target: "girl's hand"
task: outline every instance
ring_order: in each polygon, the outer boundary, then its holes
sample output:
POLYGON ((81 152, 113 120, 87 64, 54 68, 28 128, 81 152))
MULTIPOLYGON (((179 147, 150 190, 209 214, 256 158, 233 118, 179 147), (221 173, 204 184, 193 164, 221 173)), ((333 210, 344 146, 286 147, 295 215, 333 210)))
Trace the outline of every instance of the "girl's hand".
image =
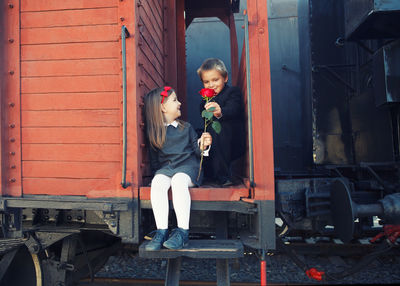
POLYGON ((216 118, 220 118, 222 116, 222 112, 221 108, 219 104, 215 102, 210 102, 206 103, 204 107, 205 107, 206 111, 207 110, 212 107, 216 108, 215 109, 213 112, 213 114, 216 118))
POLYGON ((206 148, 212 144, 212 137, 209 132, 205 132, 203 133, 202 134, 202 135, 200 139, 200 148, 202 151, 206 149, 206 148))

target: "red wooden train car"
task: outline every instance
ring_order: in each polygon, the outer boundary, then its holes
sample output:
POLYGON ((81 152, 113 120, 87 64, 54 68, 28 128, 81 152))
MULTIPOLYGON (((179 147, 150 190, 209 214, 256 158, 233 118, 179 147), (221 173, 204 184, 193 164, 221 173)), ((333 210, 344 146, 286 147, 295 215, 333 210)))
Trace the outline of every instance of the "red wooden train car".
MULTIPOLYGON (((248 114, 248 151, 245 157, 244 184, 227 188, 200 187, 191 189, 193 212, 200 212, 193 216, 193 228, 203 233, 216 225, 212 214, 223 212, 242 217, 228 220, 226 227, 242 231, 241 237, 244 243, 257 249, 271 249, 275 248, 274 219, 274 181, 272 125, 268 40, 267 1, 247 1, 248 45, 244 48, 238 65, 236 34, 234 29, 232 7, 239 1, 129 0, 74 0, 64 1, 42 0, 10 0, 1 2, 0 13, 2 21, 0 54, 1 78, 1 180, 0 199, 2 256, 12 253, 18 263, 32 257, 26 265, 35 269, 32 279, 39 283, 38 277, 43 278, 43 285, 53 285, 49 272, 65 282, 76 280, 77 274, 67 275, 66 267, 56 267, 84 260, 88 253, 90 259, 100 265, 116 241, 138 245, 152 227, 149 197, 147 148, 144 138, 143 96, 151 89, 158 86, 171 85, 176 89, 181 99, 186 97, 185 62, 185 28, 193 17, 218 16, 231 28, 232 79, 242 88, 248 114)), ((90 268, 81 267, 82 273, 90 268)))

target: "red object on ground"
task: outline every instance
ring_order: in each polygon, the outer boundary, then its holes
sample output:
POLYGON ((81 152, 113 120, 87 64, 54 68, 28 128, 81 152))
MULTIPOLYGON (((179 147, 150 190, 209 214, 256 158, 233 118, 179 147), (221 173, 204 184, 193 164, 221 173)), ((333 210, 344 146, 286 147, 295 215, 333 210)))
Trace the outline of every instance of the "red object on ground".
POLYGON ((265 286, 267 285, 266 272, 266 262, 265 260, 261 260, 260 263, 260 275, 261 273, 260 278, 261 286, 265 286))
POLYGON ((311 268, 307 270, 306 273, 308 277, 316 280, 321 281, 323 277, 324 274, 325 276, 325 272, 319 271, 315 268, 311 268))

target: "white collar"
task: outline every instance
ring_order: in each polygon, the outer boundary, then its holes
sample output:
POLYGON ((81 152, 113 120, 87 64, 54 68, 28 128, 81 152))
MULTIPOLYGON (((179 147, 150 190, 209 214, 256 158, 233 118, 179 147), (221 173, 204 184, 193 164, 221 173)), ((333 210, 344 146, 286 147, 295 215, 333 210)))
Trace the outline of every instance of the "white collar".
POLYGON ((169 127, 167 126, 171 125, 176 128, 178 127, 178 123, 175 119, 174 121, 168 124, 165 124, 165 126, 169 127))

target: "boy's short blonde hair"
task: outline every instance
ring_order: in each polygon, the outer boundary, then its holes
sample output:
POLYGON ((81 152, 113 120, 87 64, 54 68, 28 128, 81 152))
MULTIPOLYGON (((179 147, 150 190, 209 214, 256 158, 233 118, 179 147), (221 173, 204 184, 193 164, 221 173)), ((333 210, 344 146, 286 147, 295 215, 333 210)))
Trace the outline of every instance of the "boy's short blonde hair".
POLYGON ((219 59, 215 58, 209 58, 205 60, 197 71, 198 77, 199 75, 201 82, 202 80, 202 73, 205 71, 213 70, 213 69, 217 70, 225 79, 228 75, 228 72, 224 63, 224 62, 219 59))

